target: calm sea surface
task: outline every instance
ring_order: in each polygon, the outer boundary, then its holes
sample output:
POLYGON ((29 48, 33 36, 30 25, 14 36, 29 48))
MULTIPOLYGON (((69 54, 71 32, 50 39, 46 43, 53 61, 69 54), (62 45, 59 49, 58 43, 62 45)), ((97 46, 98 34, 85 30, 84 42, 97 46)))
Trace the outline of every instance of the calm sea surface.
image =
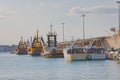
POLYGON ((116 64, 118 63, 115 61, 106 60, 98 61, 77 61, 70 63, 65 62, 63 58, 47 58, 37 57, 33 57, 29 55, 18 55, 7 53, 0 53, 0 80, 120 80, 120 64, 116 64))

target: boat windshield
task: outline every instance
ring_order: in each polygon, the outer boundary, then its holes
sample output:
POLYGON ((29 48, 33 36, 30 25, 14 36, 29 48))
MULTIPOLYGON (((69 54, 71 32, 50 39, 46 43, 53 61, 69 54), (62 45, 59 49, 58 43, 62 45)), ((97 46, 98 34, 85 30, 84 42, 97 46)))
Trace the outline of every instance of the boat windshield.
POLYGON ((87 50, 87 53, 103 53, 104 52, 104 48, 91 48, 87 50))
POLYGON ((84 53, 85 52, 85 48, 72 48, 67 50, 69 51, 66 53, 71 54, 75 54, 78 53, 76 54, 84 53))

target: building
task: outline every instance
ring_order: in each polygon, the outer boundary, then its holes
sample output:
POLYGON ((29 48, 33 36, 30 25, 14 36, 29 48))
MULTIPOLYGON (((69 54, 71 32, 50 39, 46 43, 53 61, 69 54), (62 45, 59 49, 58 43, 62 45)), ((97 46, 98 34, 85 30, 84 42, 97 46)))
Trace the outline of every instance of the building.
POLYGON ((0 45, 0 52, 10 52, 14 50, 16 50, 17 46, 18 45, 10 45, 12 46, 8 45, 0 45))

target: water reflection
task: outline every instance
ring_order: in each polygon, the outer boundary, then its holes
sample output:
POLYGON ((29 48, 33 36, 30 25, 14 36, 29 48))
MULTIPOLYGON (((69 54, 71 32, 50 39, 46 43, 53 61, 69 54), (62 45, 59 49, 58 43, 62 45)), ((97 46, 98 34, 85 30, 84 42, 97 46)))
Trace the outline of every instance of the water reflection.
POLYGON ((0 53, 0 80, 120 80, 120 65, 119 63, 118 65, 116 61, 105 60, 93 61, 78 61, 70 63, 65 62, 63 58, 59 58, 57 59, 55 58, 51 59, 38 57, 34 57, 27 55, 19 56, 14 54, 4 53, 0 53))

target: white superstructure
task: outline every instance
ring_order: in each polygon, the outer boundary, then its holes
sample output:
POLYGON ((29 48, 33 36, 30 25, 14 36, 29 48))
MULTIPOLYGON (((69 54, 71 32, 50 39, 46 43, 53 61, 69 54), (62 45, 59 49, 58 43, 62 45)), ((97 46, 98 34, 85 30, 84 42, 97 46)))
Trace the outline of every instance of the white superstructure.
POLYGON ((76 47, 72 45, 73 46, 68 47, 63 50, 64 58, 65 60, 70 62, 76 60, 86 60, 87 58, 87 54, 85 52, 85 48, 77 47, 76 47))

